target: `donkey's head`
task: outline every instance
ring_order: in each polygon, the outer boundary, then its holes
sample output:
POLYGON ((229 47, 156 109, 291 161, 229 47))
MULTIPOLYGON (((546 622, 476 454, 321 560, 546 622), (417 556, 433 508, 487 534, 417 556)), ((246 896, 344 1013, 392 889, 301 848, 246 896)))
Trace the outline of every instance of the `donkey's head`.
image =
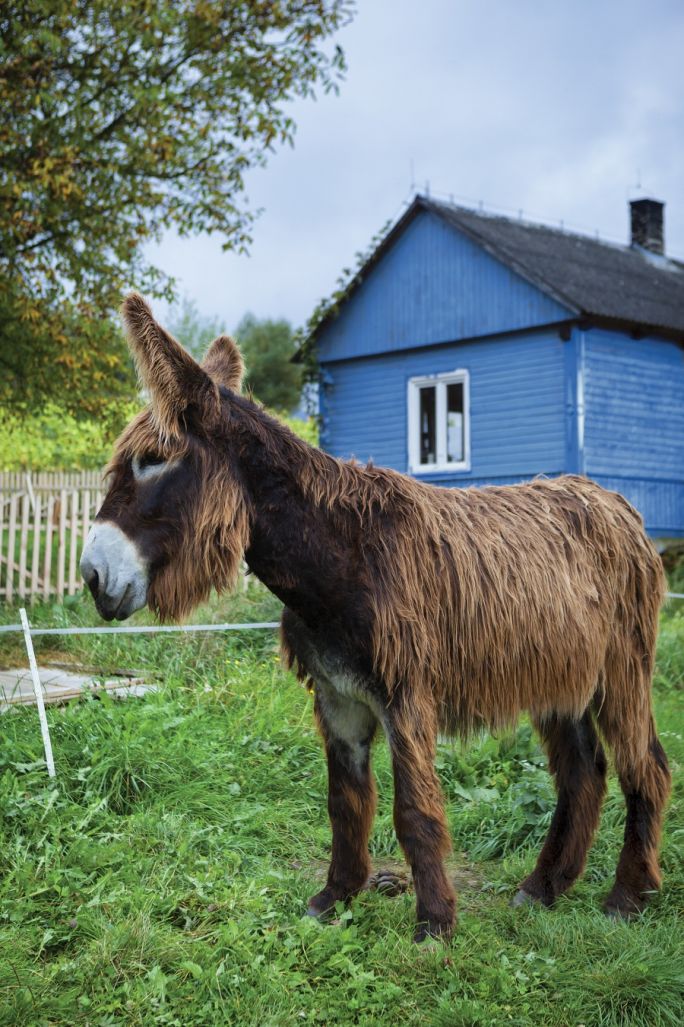
POLYGON ((87 540, 81 559, 81 572, 92 593, 99 613, 106 619, 124 619, 147 604, 163 619, 179 619, 206 598, 212 586, 220 590, 233 585, 248 538, 249 518, 240 486, 231 464, 227 433, 228 404, 219 387, 237 392, 240 388, 244 364, 233 340, 223 335, 212 343, 201 366, 154 319, 143 298, 133 293, 124 302, 123 317, 140 376, 150 395, 150 406, 135 417, 120 437, 108 469, 109 489, 87 540))

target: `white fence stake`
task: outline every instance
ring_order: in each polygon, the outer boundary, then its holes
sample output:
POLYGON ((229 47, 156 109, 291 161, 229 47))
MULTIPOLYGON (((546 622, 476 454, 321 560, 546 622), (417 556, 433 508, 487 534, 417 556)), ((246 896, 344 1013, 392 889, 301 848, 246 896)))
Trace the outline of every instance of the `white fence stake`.
POLYGON ((36 662, 26 610, 22 607, 19 611, 27 650, 40 722, 41 731, 44 747, 48 776, 53 779, 56 775, 50 737, 43 699, 42 688, 36 662))

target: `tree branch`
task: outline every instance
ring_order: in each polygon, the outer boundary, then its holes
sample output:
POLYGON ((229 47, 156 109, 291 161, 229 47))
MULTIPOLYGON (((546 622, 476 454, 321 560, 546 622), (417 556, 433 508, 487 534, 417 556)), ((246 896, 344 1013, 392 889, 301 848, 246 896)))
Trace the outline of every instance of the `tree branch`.
MULTIPOLYGON (((109 137, 115 129, 125 121, 140 105, 140 101, 137 101, 118 114, 105 126, 92 137, 92 142, 98 142, 109 137)), ((156 84, 159 86, 165 84, 180 67, 198 53, 195 49, 187 52, 176 62, 169 67, 156 84)))

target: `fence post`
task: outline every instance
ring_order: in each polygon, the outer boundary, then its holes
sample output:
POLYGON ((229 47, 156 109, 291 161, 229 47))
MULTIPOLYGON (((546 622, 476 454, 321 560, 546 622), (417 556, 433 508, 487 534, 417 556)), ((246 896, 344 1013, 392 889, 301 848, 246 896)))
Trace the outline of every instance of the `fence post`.
POLYGON ((3 577, 3 548, 2 544, 3 540, 5 517, 4 494, 1 490, 0 493, 0 597, 3 593, 2 583, 3 577))
POLYGON ((43 573, 43 599, 48 600, 51 594, 52 548, 54 509, 55 502, 54 496, 50 495, 47 500, 46 517, 45 548, 44 552, 43 573))
POLYGON ((6 570, 6 587, 5 591, 6 601, 10 603, 13 596, 13 585, 15 558, 16 526, 17 508, 17 495, 13 494, 10 498, 9 516, 8 539, 7 561, 6 570))
POLYGON ((19 612, 27 651, 39 716, 48 774, 50 778, 56 777, 52 748, 43 699, 41 683, 35 657, 26 610, 22 607, 19 612))
POLYGON ((28 470, 25 475, 26 484, 28 493, 30 500, 32 509, 35 509, 35 496, 33 488, 31 472, 32 471, 28 470))
POLYGON ((26 594, 27 553, 28 547, 28 536, 30 503, 30 499, 27 493, 24 493, 21 498, 21 527, 20 534, 18 586, 17 590, 19 598, 24 599, 26 594))
POLYGON ((42 506, 41 496, 39 492, 35 497, 33 511, 33 541, 31 567, 31 572, 30 595, 32 606, 35 602, 38 594, 39 584, 39 571, 41 532, 42 506))
POLYGON ((69 561, 68 595, 74 595, 76 588, 76 575, 78 540, 78 529, 79 493, 76 489, 71 492, 71 504, 72 502, 71 517, 70 546, 69 561))
POLYGON ((85 545, 90 528, 90 489, 88 488, 83 491, 82 502, 82 545, 85 546, 85 545))
POLYGON ((57 598, 61 600, 64 596, 66 561, 66 515, 67 493, 65 489, 60 489, 59 508, 58 541, 57 587, 56 592, 57 598))

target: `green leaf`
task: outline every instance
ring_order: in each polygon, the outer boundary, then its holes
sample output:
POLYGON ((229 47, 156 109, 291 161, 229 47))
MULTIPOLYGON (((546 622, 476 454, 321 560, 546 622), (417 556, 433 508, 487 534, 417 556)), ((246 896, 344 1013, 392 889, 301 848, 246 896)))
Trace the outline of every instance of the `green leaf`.
POLYGON ((204 972, 202 967, 198 964, 187 959, 179 964, 180 968, 187 971, 196 981, 202 978, 204 972))

